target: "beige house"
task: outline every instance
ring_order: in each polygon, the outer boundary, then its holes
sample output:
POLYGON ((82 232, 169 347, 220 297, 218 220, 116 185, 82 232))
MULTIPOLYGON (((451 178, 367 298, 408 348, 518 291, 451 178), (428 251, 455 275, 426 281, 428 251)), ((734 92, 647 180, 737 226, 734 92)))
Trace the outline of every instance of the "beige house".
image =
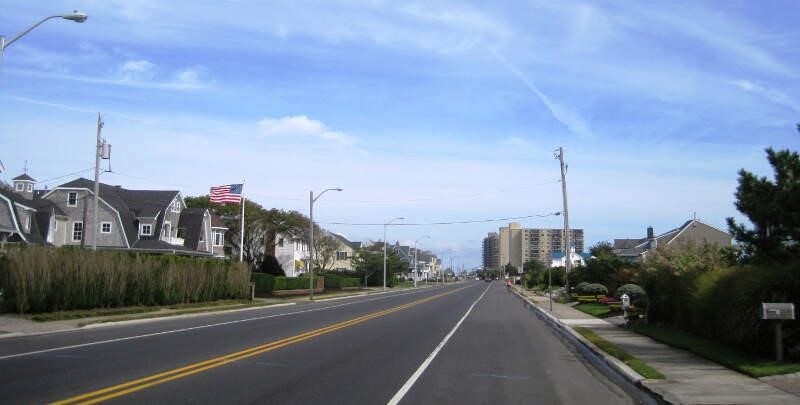
POLYGON ((647 227, 647 237, 639 239, 614 239, 613 252, 620 257, 631 260, 646 260, 648 252, 664 246, 680 246, 688 244, 709 244, 721 247, 731 246, 733 238, 731 234, 704 223, 695 218, 687 221, 679 227, 656 236, 652 227, 647 227))
POLYGON ((354 256, 356 251, 362 247, 362 242, 351 242, 343 236, 332 232, 328 233, 338 242, 338 246, 333 264, 330 268, 334 271, 348 271, 353 270, 351 260, 354 256))

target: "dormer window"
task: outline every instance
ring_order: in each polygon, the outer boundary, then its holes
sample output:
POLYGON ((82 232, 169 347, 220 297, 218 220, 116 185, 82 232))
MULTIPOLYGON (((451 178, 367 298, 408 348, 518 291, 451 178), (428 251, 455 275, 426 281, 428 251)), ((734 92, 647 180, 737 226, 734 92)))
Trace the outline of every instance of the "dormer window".
POLYGON ((76 207, 77 205, 77 192, 70 192, 68 193, 68 197, 67 206, 70 207, 76 207))
POLYGON ((24 191, 24 184, 22 183, 16 183, 15 187, 16 191, 24 191))
POLYGON ((152 225, 150 224, 141 224, 140 227, 140 235, 143 236, 152 236, 152 225))
POLYGON ((33 192, 33 184, 28 184, 27 187, 27 192, 33 192))

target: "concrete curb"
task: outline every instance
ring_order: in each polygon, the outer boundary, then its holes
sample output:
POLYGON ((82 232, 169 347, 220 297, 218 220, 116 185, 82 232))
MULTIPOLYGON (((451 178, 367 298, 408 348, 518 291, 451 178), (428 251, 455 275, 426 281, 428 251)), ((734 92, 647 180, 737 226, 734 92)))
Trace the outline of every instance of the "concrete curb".
POLYGON ((93 323, 78 327, 47 331, 24 333, 26 332, 16 332, 0 334, 0 339, 5 339, 17 337, 23 337, 36 336, 78 331, 97 328, 113 326, 137 324, 160 321, 197 317, 207 315, 230 313, 287 306, 296 305, 296 303, 293 302, 289 303, 282 303, 244 308, 228 309, 221 309, 217 311, 200 312, 187 314, 177 314, 170 316, 165 316, 110 322, 103 322, 93 323))
POLYGON ((565 324, 559 319, 540 307, 536 302, 526 297, 515 289, 512 291, 519 297, 529 303, 540 314, 544 316, 554 328, 558 328, 568 333, 589 350, 601 359, 610 367, 620 374, 626 380, 633 385, 650 395, 660 403, 671 404, 660 394, 654 391, 643 382, 648 380, 639 374, 620 360, 606 353, 568 325, 565 324))

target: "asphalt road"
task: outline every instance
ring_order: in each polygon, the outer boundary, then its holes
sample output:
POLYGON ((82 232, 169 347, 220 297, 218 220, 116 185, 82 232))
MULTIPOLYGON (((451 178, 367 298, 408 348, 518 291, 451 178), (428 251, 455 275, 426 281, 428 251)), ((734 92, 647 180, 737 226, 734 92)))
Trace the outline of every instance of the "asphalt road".
POLYGON ((532 312, 521 299, 506 291, 501 283, 467 282, 448 286, 292 306, 107 327, 29 337, 0 339, 0 401, 8 403, 78 402, 157 403, 337 403, 345 404, 488 403, 605 404, 636 403, 629 395, 600 372, 532 312))

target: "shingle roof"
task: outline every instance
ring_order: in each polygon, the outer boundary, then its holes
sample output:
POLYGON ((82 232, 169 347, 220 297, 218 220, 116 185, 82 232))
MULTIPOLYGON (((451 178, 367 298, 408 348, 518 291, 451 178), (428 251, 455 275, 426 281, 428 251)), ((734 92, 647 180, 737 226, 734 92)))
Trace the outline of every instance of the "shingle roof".
POLYGON ((193 255, 202 256, 210 256, 210 253, 201 251, 183 246, 173 245, 157 239, 138 239, 131 247, 139 250, 164 253, 167 252, 172 253, 193 255))
POLYGON ((647 240, 645 237, 640 239, 614 239, 613 249, 630 249, 641 244, 647 240))
POLYGON ((30 181, 34 182, 37 181, 30 176, 26 174, 23 174, 13 178, 12 180, 19 181, 30 181))
POLYGON ((343 244, 350 247, 355 250, 361 248, 361 242, 352 242, 347 239, 342 235, 332 232, 328 233, 337 239, 343 244))
POLYGON ((184 246, 196 250, 199 245, 199 237, 201 232, 203 232, 202 225, 204 216, 208 209, 204 208, 187 208, 181 211, 178 227, 185 229, 184 238, 184 246))
POLYGON ((211 212, 211 226, 215 228, 223 228, 228 229, 226 224, 224 222, 220 216, 215 213, 211 212))
MULTIPOLYGON (((132 247, 137 238, 138 233, 136 217, 154 217, 160 212, 166 209, 180 191, 140 190, 130 190, 117 186, 111 186, 100 182, 99 187, 100 197, 114 208, 120 215, 128 242, 132 247)), ((58 186, 57 188, 81 188, 93 191, 94 182, 83 177, 58 186)), ((152 235, 159 235, 164 218, 160 215, 152 235)))
MULTIPOLYGON (((22 232, 23 236, 28 243, 39 244, 45 244, 46 242, 40 232, 38 212, 33 212, 32 215, 30 228, 30 232, 22 232)), ((1 188, 0 189, 0 194, 10 200, 12 205, 12 210, 14 204, 31 208, 35 210, 34 202, 23 197, 11 191, 1 188)), ((18 223, 16 225, 21 230, 23 229, 22 224, 18 223)), ((18 217, 16 221, 20 221, 18 217)))

